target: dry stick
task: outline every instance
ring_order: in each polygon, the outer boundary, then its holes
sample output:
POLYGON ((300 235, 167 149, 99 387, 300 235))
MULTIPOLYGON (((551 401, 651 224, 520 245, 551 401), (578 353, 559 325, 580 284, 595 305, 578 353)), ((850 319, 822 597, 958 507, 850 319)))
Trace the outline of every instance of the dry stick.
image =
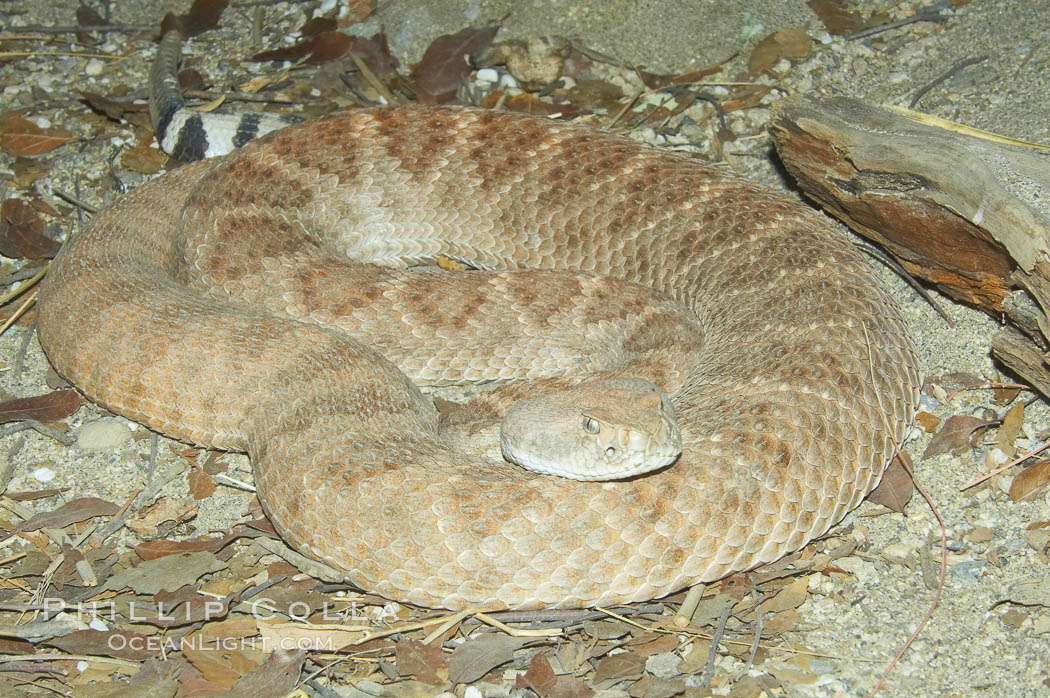
POLYGON ((881 261, 908 283, 942 318, 951 328, 956 328, 955 323, 947 313, 934 299, 927 289, 920 284, 915 277, 908 272, 901 264, 888 253, 881 248, 867 245, 857 245, 861 250, 881 261))
POLYGON ((726 605, 723 609, 717 625, 716 630, 711 640, 705 671, 704 678, 701 685, 705 689, 709 689, 711 684, 711 680, 717 655, 717 649, 723 638, 728 620, 731 613, 731 606, 726 605))
MULTIPOLYGON (((915 487, 923 497, 940 525, 941 535, 941 562, 938 585, 934 598, 922 620, 880 677, 872 692, 872 696, 882 689, 885 680, 931 618, 933 613, 939 604, 943 591, 947 565, 947 553, 946 530, 943 519, 930 496, 917 480, 911 468, 901 459, 901 464, 909 474, 915 487)), ((881 410, 885 413, 882 403, 881 393, 875 380, 874 368, 870 337, 865 323, 863 327, 866 343, 870 375, 881 410)), ((894 449, 898 452, 902 449, 901 443, 896 443, 894 438, 894 449)))
POLYGON ((947 565, 947 553, 946 530, 944 522, 931 497, 915 478, 912 469, 901 461, 902 465, 912 478, 914 485, 926 501, 941 527, 941 562, 938 583, 934 599, 924 617, 916 629, 909 637, 901 649, 880 677, 872 693, 873 696, 884 687, 884 681, 895 666, 931 618, 934 611, 937 607, 942 596, 945 582, 947 565))
POLYGON ((755 624, 754 637, 748 658, 740 672, 733 678, 733 682, 740 681, 753 665, 759 648, 763 626, 763 619, 760 606, 761 598, 756 589, 752 586, 751 593, 753 603, 753 607, 756 617, 755 624))
POLYGON ((972 57, 959 62, 954 66, 937 77, 932 81, 917 92, 909 104, 909 109, 914 109, 920 100, 931 90, 935 87, 948 79, 958 72, 970 66, 984 61, 988 59, 988 54, 976 57, 972 57))
POLYGON ((943 20, 941 2, 933 5, 918 9, 915 14, 909 17, 859 31, 844 37, 847 41, 860 39, 869 36, 923 21, 936 23, 940 23, 943 20))
POLYGON ((963 387, 956 390, 946 397, 945 402, 950 402, 960 393, 965 391, 987 387, 1000 388, 1014 388, 1035 392, 1031 387, 1024 384, 999 382, 986 382, 971 386, 963 387))
POLYGON ((391 106, 403 103, 403 101, 399 98, 381 81, 356 52, 350 50, 349 55, 364 78, 391 106))
POLYGON ((964 491, 993 477, 1039 453, 1050 447, 1050 441, 1047 442, 1035 449, 1027 453, 984 475, 978 477, 960 487, 960 491, 964 491))

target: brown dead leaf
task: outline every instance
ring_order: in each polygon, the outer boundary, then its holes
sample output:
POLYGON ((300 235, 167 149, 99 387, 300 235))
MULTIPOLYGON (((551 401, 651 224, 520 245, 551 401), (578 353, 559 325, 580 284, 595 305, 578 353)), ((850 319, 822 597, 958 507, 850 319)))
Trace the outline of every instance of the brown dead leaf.
POLYGON ((185 498, 164 497, 159 499, 151 505, 137 511, 127 519, 126 525, 142 538, 149 539, 168 535, 175 526, 190 520, 196 516, 198 512, 197 504, 193 499, 185 498))
POLYGON ((397 643, 395 655, 398 674, 403 677, 408 676, 414 676, 421 681, 430 685, 442 685, 448 680, 439 676, 439 671, 447 675, 449 661, 438 646, 426 645, 419 641, 408 639, 403 639, 397 643))
POLYGON ((1003 418, 997 434, 997 446, 1009 459, 1013 459, 1016 454, 1015 440, 1019 437, 1022 428, 1024 417, 1025 406, 1023 402, 1015 405, 1007 411, 1003 418))
POLYGON ((299 650, 290 651, 278 650, 271 654, 262 665, 250 670, 238 679, 226 696, 237 698, 259 698, 263 696, 283 696, 294 690, 298 683, 302 667, 306 659, 306 652, 299 650))
POLYGON ((942 427, 933 437, 922 455, 923 459, 944 453, 967 450, 971 447, 973 439, 982 431, 994 423, 965 415, 954 415, 947 420, 942 427))
POLYGON ((460 85, 471 70, 470 57, 489 47, 499 29, 499 25, 491 25, 486 27, 476 28, 469 27, 455 34, 440 36, 430 44, 419 63, 412 70, 412 87, 419 102, 426 104, 440 104, 449 102, 453 99, 460 85))
POLYGON ((765 618, 763 625, 763 633, 779 634, 787 632, 793 629, 797 626, 801 619, 797 609, 790 608, 765 618))
POLYGON ((1033 501, 1050 483, 1050 461, 1044 460, 1033 464, 1020 471, 1011 481, 1008 493, 1012 501, 1033 501))
POLYGON ((356 22, 363 22, 374 12, 376 5, 376 0, 348 0, 349 16, 356 22))
POLYGON ((199 500, 204 499, 211 496, 217 488, 217 484, 214 478, 208 473, 203 470, 193 470, 188 476, 189 491, 193 498, 199 500))
POLYGON ((0 424, 16 421, 31 419, 42 422, 53 422, 66 418, 78 410, 82 402, 76 390, 59 390, 46 394, 24 398, 17 398, 0 402, 0 424))
POLYGON ((928 412, 923 411, 916 413, 916 420, 926 433, 932 434, 936 431, 942 420, 938 417, 928 412))
POLYGON ((787 28, 773 33, 766 37, 753 49, 748 62, 748 68, 750 76, 757 76, 765 73, 771 69, 782 59, 786 58, 793 61, 808 58, 812 51, 812 38, 801 28, 787 28))
POLYGON ((299 32, 303 37, 311 37, 338 30, 338 23, 334 18, 326 17, 313 17, 309 19, 300 27, 299 32))
POLYGON ((161 540, 148 541, 134 547, 134 551, 142 560, 151 560, 170 555, 191 552, 217 552, 230 543, 242 537, 259 537, 261 533, 243 526, 237 526, 229 535, 218 537, 202 537, 185 541, 161 540))
POLYGON ((808 0, 807 4, 824 25, 830 34, 841 36, 852 34, 866 28, 887 22, 889 17, 883 10, 874 13, 866 19, 861 13, 848 9, 842 0, 808 0))
MULTIPOLYGON (((752 109, 760 105, 762 100, 767 94, 773 90, 773 86, 769 85, 748 85, 737 89, 734 92, 735 97, 722 103, 723 112, 727 113, 740 110, 752 109)), ((730 140, 720 129, 719 136, 724 140, 730 140)))
POLYGON ((254 61, 303 61, 308 64, 315 65, 335 60, 344 56, 350 49, 352 44, 351 37, 339 31, 328 31, 306 39, 292 46, 257 53, 250 58, 254 61))
POLYGON ((168 160, 168 156, 158 148, 153 148, 143 142, 133 147, 125 150, 121 153, 121 164, 125 169, 143 174, 155 174, 161 170, 168 160))
POLYGON ((914 491, 914 484, 909 471, 912 465, 910 457, 907 453, 902 451, 889 463, 879 485, 868 495, 867 499, 872 502, 883 506, 897 513, 903 513, 914 491))
POLYGON ((86 497, 73 500, 51 511, 39 513, 16 527, 16 532, 35 531, 44 528, 61 528, 99 516, 108 517, 115 515, 119 510, 118 506, 103 499, 91 497, 86 497))
POLYGON ((455 684, 469 684, 481 678, 494 669, 512 660, 514 652, 524 646, 531 639, 515 637, 503 634, 487 633, 471 639, 460 645, 453 651, 449 663, 449 680, 455 684))
POLYGON ((554 688, 557 682, 557 677, 547 658, 542 654, 536 653, 530 662, 528 670, 523 674, 517 676, 515 685, 516 689, 530 689, 542 697, 548 696, 554 688))
POLYGON ((195 552, 168 556, 154 560, 144 562, 136 567, 126 569, 111 576, 106 582, 104 588, 117 591, 130 587, 135 593, 153 595, 165 590, 175 590, 194 583, 203 576, 226 568, 227 564, 208 552, 195 552))
POLYGON ((1020 394, 1021 390, 1020 388, 1012 387, 994 386, 992 389, 993 399, 997 405, 1006 405, 1013 401, 1020 394))
POLYGON ((143 661, 156 655, 149 636, 127 630, 102 631, 85 629, 49 641, 43 644, 55 647, 71 654, 105 656, 133 661, 143 661))
POLYGON ((965 534, 965 538, 972 543, 981 543, 990 541, 995 537, 996 529, 982 526, 977 526, 965 534))
POLYGON ((646 633, 630 641, 629 645, 635 653, 642 657, 647 657, 672 651, 677 649, 679 642, 677 637, 673 634, 661 633, 646 633))
POLYGON ((604 657, 598 663, 591 683, 598 684, 606 682, 614 682, 626 679, 633 679, 640 678, 645 669, 645 658, 630 652, 625 652, 604 657))
POLYGON ((114 121, 121 121, 128 112, 141 113, 148 109, 146 105, 122 100, 116 100, 102 94, 86 91, 81 91, 81 98, 96 112, 114 121))
POLYGON ((228 4, 228 0, 195 0, 187 14, 175 16, 172 12, 165 16, 162 22, 161 31, 161 36, 170 28, 177 26, 183 34, 188 37, 195 36, 203 32, 217 27, 221 16, 228 4))
POLYGON ((685 73, 673 75, 667 75, 651 73, 639 68, 635 68, 635 72, 646 87, 653 90, 680 85, 688 85, 699 81, 706 77, 722 72, 726 63, 738 54, 735 53, 724 61, 685 73))
POLYGON ((804 576, 794 580, 782 589, 771 599, 762 602, 762 611, 776 614, 791 609, 795 609, 805 601, 808 594, 809 578, 804 576))
POLYGON ((46 223, 41 214, 31 202, 15 199, 6 199, 0 207, 0 252, 5 256, 15 258, 23 257, 36 260, 53 258, 61 246, 58 242, 45 235, 46 223))
POLYGON ((76 139, 71 132, 63 129, 53 128, 42 128, 19 114, 8 113, 0 116, 0 148, 13 156, 29 156, 40 155, 54 150, 76 139))

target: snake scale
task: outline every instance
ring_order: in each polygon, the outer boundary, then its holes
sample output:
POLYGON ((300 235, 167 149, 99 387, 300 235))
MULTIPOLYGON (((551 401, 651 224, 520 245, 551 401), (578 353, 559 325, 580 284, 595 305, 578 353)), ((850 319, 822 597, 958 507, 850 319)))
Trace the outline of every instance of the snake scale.
POLYGON ((340 112, 271 133, 232 154, 182 166, 119 198, 62 249, 39 294, 40 342, 55 368, 98 404, 180 440, 250 454, 260 500, 279 533, 291 546, 344 572, 348 582, 391 599, 444 608, 572 608, 647 600, 777 559, 829 530, 875 486, 905 435, 917 404, 920 377, 912 345, 897 309, 850 241, 816 211, 736 176, 686 157, 579 126, 492 111, 408 106, 340 112), (563 380, 563 366, 537 365, 551 319, 589 304, 603 312, 623 297, 626 309, 609 311, 645 339, 650 379, 668 389, 681 430, 682 455, 669 467, 624 481, 580 482, 537 474, 458 445, 443 429, 442 417, 416 385, 502 380, 508 393, 527 397, 530 377, 563 380), (690 339, 664 332, 677 307, 688 317, 690 339), (415 270, 445 257, 481 271, 415 270), (645 294, 666 299, 667 313, 646 314, 645 294), (513 336, 496 351, 471 336, 500 337, 513 336), (685 371, 666 369, 664 356, 686 357, 685 371))

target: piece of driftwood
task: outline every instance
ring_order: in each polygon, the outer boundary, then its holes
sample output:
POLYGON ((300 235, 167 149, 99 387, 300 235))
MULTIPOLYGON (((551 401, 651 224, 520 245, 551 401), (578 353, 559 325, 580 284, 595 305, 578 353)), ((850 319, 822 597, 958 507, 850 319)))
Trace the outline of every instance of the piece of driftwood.
POLYGON ((1050 154, 1046 150, 903 110, 880 109, 854 99, 834 98, 817 102, 795 98, 782 101, 773 109, 770 130, 781 158, 804 192, 858 233, 884 246, 910 274, 926 279, 947 294, 1008 322, 994 339, 992 350, 1002 362, 1050 397, 1050 368, 1047 364, 1050 333, 1050 154))

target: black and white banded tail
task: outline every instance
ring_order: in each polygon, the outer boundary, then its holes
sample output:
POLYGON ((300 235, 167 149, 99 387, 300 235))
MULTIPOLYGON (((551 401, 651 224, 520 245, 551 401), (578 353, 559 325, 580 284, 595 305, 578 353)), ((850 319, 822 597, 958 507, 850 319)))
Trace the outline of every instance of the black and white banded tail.
POLYGON ((303 121, 300 116, 262 113, 229 114, 199 112, 189 108, 182 97, 178 82, 178 74, 183 36, 178 30, 169 30, 162 38, 151 72, 149 110, 157 141, 164 152, 181 161, 193 161, 226 154, 267 133, 303 121))

